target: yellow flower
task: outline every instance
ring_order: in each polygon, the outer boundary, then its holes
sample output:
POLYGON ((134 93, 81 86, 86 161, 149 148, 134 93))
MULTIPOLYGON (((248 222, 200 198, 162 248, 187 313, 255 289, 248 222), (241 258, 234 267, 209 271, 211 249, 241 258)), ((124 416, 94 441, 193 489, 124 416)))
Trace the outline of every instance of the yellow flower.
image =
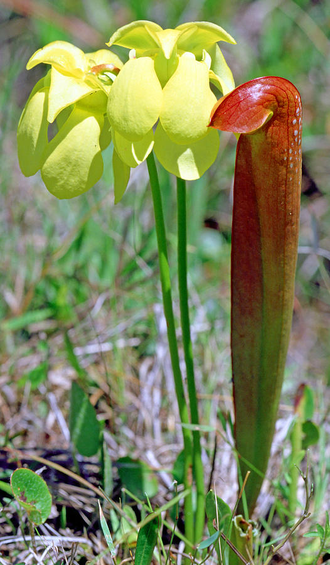
POLYGON ((50 192, 59 198, 71 198, 88 190, 101 178, 103 171, 103 162, 101 152, 111 141, 106 111, 107 101, 110 85, 122 63, 114 53, 106 49, 86 54, 74 45, 63 41, 55 41, 38 50, 27 63, 28 70, 40 63, 51 64, 51 71, 36 84, 30 95, 19 122, 17 139, 19 163, 23 174, 30 176, 41 170, 41 174, 46 186, 50 192), (48 143, 48 126, 56 120, 59 132, 48 143))
MULTIPOLYGON (((116 44, 130 49, 129 60, 123 67, 111 87, 108 100, 108 116, 111 127, 113 143, 117 156, 117 172, 122 166, 121 177, 127 179, 123 172, 126 167, 134 167, 144 161, 153 148, 158 159, 166 170, 188 181, 199 178, 215 160, 219 145, 219 138, 216 132, 208 128, 210 114, 216 100, 215 96, 210 86, 212 82, 224 95, 234 88, 232 73, 226 63, 217 42, 224 41, 235 43, 232 37, 217 25, 205 22, 194 22, 181 25, 174 29, 163 30, 159 25, 148 21, 138 21, 121 28, 110 38, 109 46, 116 44)), ((121 186, 119 191, 122 195, 126 187, 121 186)))
POLYGON ((173 30, 164 30, 153 22, 139 21, 120 28, 111 38, 109 44, 130 48, 129 59, 124 65, 114 53, 106 49, 86 54, 77 47, 64 41, 55 41, 38 50, 27 63, 27 70, 42 62, 51 65, 51 70, 33 89, 21 116, 18 128, 18 154, 21 171, 28 177, 39 170, 48 190, 59 198, 72 198, 88 190, 101 178, 103 170, 102 150, 113 140, 113 162, 115 203, 120 200, 126 189, 131 169, 144 161, 153 149, 161 164, 170 172, 186 180, 198 179, 215 160, 219 145, 218 131, 207 127, 216 98, 210 84, 224 95, 234 88, 233 77, 217 43, 221 41, 235 43, 231 36, 217 25, 205 22, 186 23, 173 30), (49 142, 49 127, 55 120, 58 130, 49 142))

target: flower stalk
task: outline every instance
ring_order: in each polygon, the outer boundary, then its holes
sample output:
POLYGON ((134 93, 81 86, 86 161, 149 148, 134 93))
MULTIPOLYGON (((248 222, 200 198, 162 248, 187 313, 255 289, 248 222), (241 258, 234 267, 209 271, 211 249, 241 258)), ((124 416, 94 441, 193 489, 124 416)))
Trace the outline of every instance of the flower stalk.
POLYGON ((198 407, 194 370, 193 353, 190 328, 187 276, 188 271, 187 266, 187 225, 186 202, 186 184, 183 179, 177 178, 177 222, 178 244, 178 275, 182 339, 186 369, 187 382, 189 401, 191 423, 195 426, 192 432, 193 440, 193 471, 196 484, 197 496, 197 502, 195 528, 195 541, 199 542, 203 534, 205 519, 205 504, 204 473, 201 455, 201 450, 198 407))
MULTIPOLYGON (((180 418, 182 424, 190 424, 187 404, 183 384, 183 380, 180 365, 174 318, 172 299, 171 282, 167 250, 166 233, 163 210, 161 193, 157 171, 153 153, 150 153, 147 159, 147 163, 150 181, 154 211, 159 259, 160 275, 164 312, 166 320, 168 340, 173 373, 180 418)), ((186 427, 182 427, 184 450, 184 487, 191 490, 192 484, 192 467, 193 463, 192 454, 192 444, 191 431, 186 427)), ((185 534, 187 539, 194 545, 194 518, 192 500, 192 491, 185 499, 185 534)))

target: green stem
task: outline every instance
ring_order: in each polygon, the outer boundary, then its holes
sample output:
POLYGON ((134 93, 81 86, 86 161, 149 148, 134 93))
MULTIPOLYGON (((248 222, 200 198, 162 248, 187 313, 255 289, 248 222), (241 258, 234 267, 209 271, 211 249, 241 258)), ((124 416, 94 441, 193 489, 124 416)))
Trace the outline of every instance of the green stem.
POLYGON ((298 467, 292 463, 297 460, 297 458, 302 449, 302 438, 303 434, 302 429, 302 418, 298 412, 295 420, 293 423, 293 427, 291 437, 291 467, 289 473, 291 480, 289 487, 289 495, 288 499, 289 511, 295 516, 297 508, 297 499, 298 481, 300 474, 298 467))
MULTIPOLYGON (((150 153, 147 159, 147 163, 150 180, 153 202, 159 258, 160 276, 163 300, 164 312, 167 324, 167 332, 173 373, 180 418, 182 424, 189 424, 189 418, 187 405, 184 391, 183 382, 180 366, 172 302, 171 282, 167 251, 166 234, 161 195, 158 177, 153 153, 150 153)), ((185 489, 192 487, 192 448, 191 433, 189 429, 182 427, 185 465, 184 472, 184 483, 185 489)), ((194 545, 194 521, 192 499, 192 492, 185 499, 185 535, 190 542, 194 545)))
MULTIPOLYGON (((186 370, 191 422, 194 426, 199 426, 198 406, 195 381, 193 354, 190 327, 187 276, 187 225, 186 202, 186 184, 183 179, 177 178, 177 213, 178 241, 178 274, 180 307, 182 338, 186 370)), ((197 543, 201 540, 203 533, 205 521, 205 502, 204 479, 204 472, 201 455, 200 433, 199 429, 193 429, 193 467, 197 493, 197 502, 195 532, 195 539, 197 543)))

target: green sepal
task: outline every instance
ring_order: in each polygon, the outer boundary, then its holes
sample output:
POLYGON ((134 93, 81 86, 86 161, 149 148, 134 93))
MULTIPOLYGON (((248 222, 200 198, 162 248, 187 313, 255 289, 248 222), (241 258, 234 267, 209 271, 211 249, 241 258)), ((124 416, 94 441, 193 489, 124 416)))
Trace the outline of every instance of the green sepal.
POLYGON ((133 22, 118 29, 111 37, 108 44, 110 46, 114 44, 122 46, 131 49, 150 49, 157 48, 158 44, 153 34, 158 31, 162 31, 162 28, 157 24, 153 22, 145 20, 138 20, 140 21, 133 22))
POLYGON ((225 41, 232 44, 236 44, 236 42, 231 35, 218 25, 208 22, 190 22, 179 25, 175 30, 184 30, 185 32, 178 40, 178 48, 184 51, 189 51, 197 54, 201 53, 202 49, 206 49, 219 41, 225 41))
POLYGON ((207 51, 211 57, 210 81, 216 85, 222 91, 223 95, 225 95, 235 88, 235 84, 234 80, 233 75, 223 55, 219 46, 216 44, 210 47, 207 51))
POLYGON ((83 51, 71 43, 64 41, 54 41, 35 52, 29 60, 26 67, 28 71, 40 63, 49 64, 56 68, 59 72, 79 78, 82 78, 88 69, 88 60, 83 51))

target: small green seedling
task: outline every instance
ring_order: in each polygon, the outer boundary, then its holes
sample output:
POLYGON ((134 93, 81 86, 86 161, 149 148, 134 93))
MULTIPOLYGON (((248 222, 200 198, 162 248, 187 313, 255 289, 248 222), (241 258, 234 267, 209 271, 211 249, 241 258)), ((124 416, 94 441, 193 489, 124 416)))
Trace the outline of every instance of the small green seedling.
POLYGON ((139 565, 150 565, 152 560, 153 554, 157 541, 158 532, 159 528, 159 522, 157 517, 151 521, 145 524, 140 530, 138 534, 135 557, 135 563, 139 565))
POLYGON ((109 550, 112 557, 116 557, 116 551, 112 538, 110 531, 99 501, 98 500, 99 507, 100 521, 102 530, 109 550))
MULTIPOLYGON (((317 554, 314 553, 315 557, 314 562, 313 560, 312 565, 317 565, 321 556, 330 551, 330 527, 329 514, 330 513, 326 512, 326 519, 324 527, 319 524, 316 524, 316 531, 306 533, 303 537, 310 538, 315 538, 319 539, 320 545, 319 550, 317 554)), ((308 562, 304 560, 304 565, 308 562)), ((311 555, 308 555, 309 560, 311 555)), ((315 549, 313 547, 314 551, 315 553, 315 549)))
POLYGON ((36 525, 39 525, 44 523, 50 515, 52 503, 52 498, 46 483, 41 477, 29 469, 17 469, 11 476, 11 486, 14 497, 17 500, 21 507, 25 509, 28 515, 29 521, 36 525))
POLYGON ((318 426, 312 422, 314 411, 314 394, 312 389, 306 384, 301 384, 296 394, 294 406, 295 416, 290 436, 291 446, 291 451, 289 475, 289 509, 292 514, 295 514, 298 506, 297 492, 298 488, 299 470, 299 466, 305 455, 307 448, 319 441, 319 431, 318 426))
POLYGON ((70 400, 70 414, 69 423, 71 440, 75 449, 82 455, 88 457, 95 455, 100 447, 100 425, 97 419, 95 410, 90 402, 88 397, 80 386, 73 380, 71 391, 70 400))

